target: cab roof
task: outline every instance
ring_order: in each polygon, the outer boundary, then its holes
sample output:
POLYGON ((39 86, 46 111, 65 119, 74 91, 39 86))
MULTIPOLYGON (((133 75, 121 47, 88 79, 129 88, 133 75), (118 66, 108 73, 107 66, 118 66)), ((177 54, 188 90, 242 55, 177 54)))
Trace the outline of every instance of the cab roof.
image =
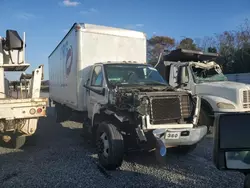
POLYGON ((164 56, 164 61, 184 62, 193 61, 212 61, 218 59, 218 57, 220 57, 218 53, 207 53, 199 51, 193 50, 179 49, 175 49, 177 50, 173 50, 168 54, 164 56))

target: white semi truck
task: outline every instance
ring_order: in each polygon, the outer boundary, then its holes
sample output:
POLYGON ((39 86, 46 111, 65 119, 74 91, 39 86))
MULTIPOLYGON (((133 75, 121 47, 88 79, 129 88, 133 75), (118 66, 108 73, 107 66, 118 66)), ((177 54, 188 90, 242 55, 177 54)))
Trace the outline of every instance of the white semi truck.
POLYGON ((6 38, 0 37, 0 141, 3 147, 20 148, 25 144, 26 136, 30 136, 34 134, 37 128, 38 118, 46 116, 46 112, 47 98, 41 98, 40 93, 41 81, 43 77, 43 66, 39 66, 38 68, 33 71, 32 75, 28 75, 23 72, 20 78, 29 81, 29 87, 27 90, 26 94, 23 94, 22 87, 19 95, 10 95, 9 88, 9 82, 5 76, 4 72, 15 71, 25 71, 30 65, 25 62, 25 50, 26 46, 25 41, 25 36, 23 40, 22 40, 16 30, 6 30, 6 38))
POLYGON ((124 152, 130 151, 136 149, 155 149, 160 152, 163 157, 166 153, 166 148, 170 147, 174 147, 178 152, 185 153, 191 152, 207 133, 207 127, 204 125, 197 125, 200 106, 200 98, 195 96, 191 96, 188 92, 175 89, 171 86, 167 85, 156 69, 146 63, 146 35, 142 32, 89 24, 83 24, 75 23, 63 39, 49 56, 50 99, 55 103, 56 118, 57 122, 62 122, 68 119, 73 111, 80 113, 86 118, 83 124, 84 135, 98 148, 98 156, 101 165, 107 169, 113 170, 122 165, 124 152))
POLYGON ((218 113, 243 112, 250 112, 250 85, 242 83, 228 81, 227 77, 223 73, 217 61, 220 61, 221 57, 216 53, 206 53, 198 51, 189 50, 181 49, 177 49, 172 51, 168 54, 164 56, 164 60, 157 64, 156 68, 165 79, 170 85, 176 88, 181 88, 188 91, 194 95, 197 95, 201 97, 201 110, 199 122, 202 124, 206 124, 209 128, 213 126, 214 115, 218 113))

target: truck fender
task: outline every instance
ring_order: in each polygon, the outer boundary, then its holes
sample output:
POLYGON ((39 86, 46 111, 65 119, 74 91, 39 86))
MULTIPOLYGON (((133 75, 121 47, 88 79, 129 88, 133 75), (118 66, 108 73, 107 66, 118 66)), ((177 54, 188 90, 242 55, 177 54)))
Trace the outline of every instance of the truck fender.
POLYGON ((91 115, 92 119, 91 117, 92 120, 91 125, 94 126, 95 115, 96 116, 98 114, 100 114, 101 105, 99 103, 95 103, 93 107, 92 116, 91 115))
POLYGON ((96 119, 96 117, 104 118, 107 117, 110 121, 111 119, 116 121, 117 119, 119 122, 123 122, 131 120, 127 117, 122 115, 123 114, 118 114, 108 109, 102 108, 104 107, 100 104, 96 103, 94 106, 92 116, 92 126, 94 126, 94 123, 96 119))
POLYGON ((222 102, 220 103, 225 103, 234 105, 236 109, 236 104, 229 100, 221 97, 208 95, 204 95, 200 98, 202 98, 203 104, 204 102, 209 104, 213 111, 214 112, 232 112, 236 110, 234 109, 222 109, 217 106, 217 103, 222 102))

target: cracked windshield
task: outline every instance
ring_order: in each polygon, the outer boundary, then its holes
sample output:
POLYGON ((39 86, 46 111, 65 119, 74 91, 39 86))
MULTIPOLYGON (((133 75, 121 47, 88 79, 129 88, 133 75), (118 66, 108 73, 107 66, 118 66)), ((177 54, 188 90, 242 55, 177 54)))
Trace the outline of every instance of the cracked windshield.
POLYGON ((209 82, 223 81, 227 81, 228 80, 226 76, 221 72, 217 70, 217 69, 213 67, 209 69, 199 68, 198 68, 194 66, 192 66, 192 72, 196 83, 209 82))
POLYGON ((113 85, 163 85, 167 85, 166 82, 155 68, 145 65, 129 65, 123 64, 125 65, 120 64, 122 65, 105 65, 106 72, 107 74, 108 82, 113 85))
POLYGON ((250 0, 230 1, 211 0, 207 1, 127 0, 0 0, 0 188, 51 188, 55 187, 66 188, 159 188, 250 188, 250 26, 250 0))

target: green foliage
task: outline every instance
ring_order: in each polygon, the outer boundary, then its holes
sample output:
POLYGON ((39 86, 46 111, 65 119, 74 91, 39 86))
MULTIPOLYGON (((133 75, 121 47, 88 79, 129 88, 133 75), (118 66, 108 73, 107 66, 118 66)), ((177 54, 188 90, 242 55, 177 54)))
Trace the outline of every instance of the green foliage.
POLYGON ((194 50, 199 50, 193 40, 194 39, 188 38, 184 38, 186 39, 181 40, 180 44, 177 46, 177 49, 181 49, 194 50))
POLYGON ((217 53, 217 51, 216 47, 208 47, 207 51, 210 53, 217 53))
POLYGON ((167 50, 172 50, 175 46, 175 39, 171 38, 167 36, 154 36, 148 40, 147 43, 147 50, 148 62, 153 64, 158 61, 158 59, 161 53, 165 53, 163 52, 167 50))

